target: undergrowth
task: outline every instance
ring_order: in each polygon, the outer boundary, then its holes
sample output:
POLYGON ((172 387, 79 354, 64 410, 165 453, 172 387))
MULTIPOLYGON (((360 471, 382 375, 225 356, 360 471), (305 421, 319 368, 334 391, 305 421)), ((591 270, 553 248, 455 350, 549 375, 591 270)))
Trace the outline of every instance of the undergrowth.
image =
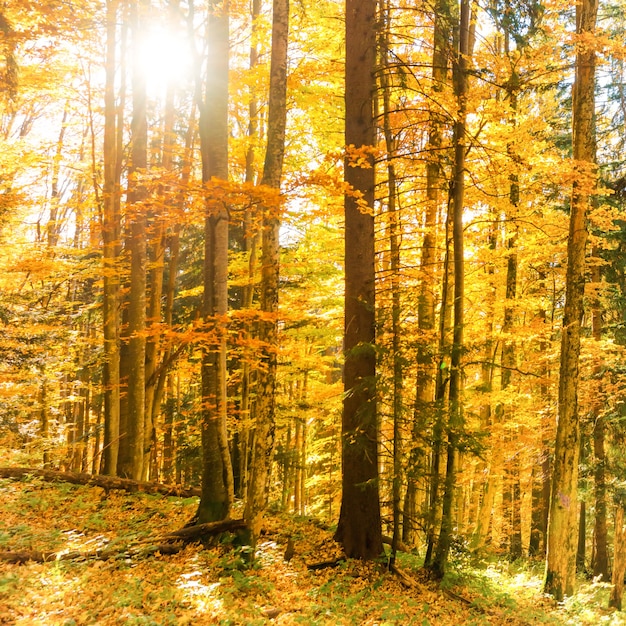
POLYGON ((208 549, 194 544, 173 555, 138 556, 129 549, 183 526, 195 512, 197 500, 109 491, 95 487, 47 483, 31 477, 22 481, 0 480, 0 553, 31 550, 90 553, 105 546, 114 555, 104 561, 92 557, 17 565, 0 560, 0 624, 65 626, 86 624, 231 625, 280 624, 380 626, 411 625, 426 626, 508 624, 514 626, 535 624, 610 625, 626 624, 622 614, 602 608, 607 606, 609 586, 582 580, 577 594, 559 606, 541 593, 542 568, 539 562, 478 561, 461 549, 455 550, 447 575, 439 586, 422 575, 420 555, 399 553, 395 565, 408 577, 404 582, 386 570, 384 558, 374 564, 342 559, 340 548, 332 539, 332 532, 314 520, 290 516, 276 511, 267 515, 263 539, 252 567, 246 550, 227 535, 208 549), (309 563, 338 560, 338 566, 309 571, 309 563), (283 555, 289 536, 295 543, 295 556, 284 562, 283 555))

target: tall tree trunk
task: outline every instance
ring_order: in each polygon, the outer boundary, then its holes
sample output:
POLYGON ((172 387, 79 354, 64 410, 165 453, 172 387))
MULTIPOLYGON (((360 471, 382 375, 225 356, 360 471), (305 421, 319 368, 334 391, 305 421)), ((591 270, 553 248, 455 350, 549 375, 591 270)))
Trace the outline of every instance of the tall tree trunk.
MULTIPOLYGON (((260 325, 263 352, 257 378, 257 393, 253 450, 244 516, 251 531, 251 545, 255 547, 261 528, 263 513, 267 503, 269 482, 274 445, 278 335, 278 318, 280 200, 277 196, 277 205, 265 207, 262 233, 261 294, 260 309, 268 316, 260 325)), ((281 183, 285 147, 289 11, 289 0, 273 0, 272 43, 271 57, 267 147, 261 184, 276 190, 278 197, 281 183)))
MULTIPOLYGON (((237 461, 235 487, 236 495, 243 497, 247 492, 251 450, 255 402, 252 388, 256 373, 247 358, 240 361, 241 373, 239 413, 239 420, 237 436, 237 461)), ((259 237, 256 219, 257 206, 252 205, 246 211, 240 227, 240 238, 239 247, 247 256, 247 284, 240 289, 241 309, 250 309, 254 300, 257 265, 257 253, 259 237)), ((256 154, 259 141, 259 111, 257 85, 250 85, 249 115, 247 135, 248 143, 245 160, 245 183, 255 184, 257 180, 256 154)), ((249 65, 251 72, 255 71, 259 62, 258 35, 258 23, 261 10, 261 0, 251 0, 251 44, 249 65)), ((254 323, 244 318, 242 331, 245 341, 252 336, 254 323)))
MULTIPOLYGON (((552 469, 550 443, 548 434, 552 429, 552 421, 551 412, 545 408, 552 405, 547 382, 550 378, 549 361, 547 357, 548 349, 548 340, 544 334, 538 343, 535 353, 539 358, 540 362, 538 373, 542 379, 539 385, 539 397, 542 402, 542 408, 540 421, 541 449, 537 455, 533 470, 531 533, 529 547, 529 556, 540 556, 545 557, 546 550, 548 519, 550 502, 551 476, 552 469)), ((539 322, 545 327, 548 317, 545 308, 540 308, 537 317, 539 322)), ((543 294, 545 290, 545 271, 539 270, 539 293, 543 294)), ((555 329, 550 328, 550 336, 555 329)))
MULTIPOLYGON (((420 280, 418 302, 418 327, 420 331, 416 354, 417 371, 416 380, 416 389, 411 448, 404 510, 403 531, 403 542, 410 544, 414 539, 414 520, 417 515, 417 493, 419 481, 428 477, 428 455, 423 443, 426 430, 431 427, 435 413, 434 402, 436 381, 435 360, 436 332, 435 317, 435 280, 437 261, 437 224, 444 182, 443 177, 443 156, 442 151, 444 122, 435 106, 429 113, 426 173, 426 195, 425 230, 420 259, 420 280)), ((434 25, 432 67, 433 92, 440 93, 448 82, 448 57, 450 42, 450 11, 449 0, 437 0, 433 12, 434 25)))
POLYGON ((463 425, 462 390, 462 363, 464 315, 464 275, 463 212, 466 146, 467 84, 467 67, 470 48, 470 11, 469 0, 461 0, 460 7, 459 34, 459 47, 453 70, 454 85, 458 108, 454 128, 454 170, 451 188, 452 234, 454 266, 454 319, 450 369, 449 414, 447 433, 448 443, 445 486, 442 505, 442 522, 434 559, 429 568, 436 578, 443 578, 452 541, 454 512, 453 510, 459 440, 463 425))
MULTIPOLYGON (((509 235, 507 246, 508 250, 506 288, 506 300, 502 330, 503 335, 501 387, 502 391, 506 391, 511 385, 512 372, 516 365, 516 349, 514 333, 514 304, 517 288, 517 231, 509 235)), ((511 559, 515 560, 522 556, 522 542, 521 529, 519 471, 519 451, 512 440, 510 442, 513 454, 509 459, 506 474, 510 496, 509 500, 511 527, 509 535, 509 555, 511 559)), ((509 196, 512 208, 517 207, 519 203, 519 187, 517 176, 512 175, 509 196)), ((512 438, 516 439, 519 434, 517 426, 512 434, 512 438)), ((511 107, 515 110, 514 100, 515 95, 511 94, 511 107)), ((512 406, 502 409, 506 412, 512 411, 512 406)))
MULTIPOLYGON (((607 546, 607 493, 605 436, 606 428, 601 399, 602 395, 600 388, 595 394, 596 399, 592 407, 593 429, 593 441, 594 463, 593 468, 595 500, 593 575, 603 581, 609 581, 609 572, 607 546)), ((602 312, 599 295, 597 293, 593 303, 592 318, 592 334, 594 341, 600 343, 602 336, 602 312)), ((592 269, 592 280, 598 290, 601 279, 599 261, 597 257, 597 251, 594 251, 595 263, 592 269)), ((601 385, 601 365, 597 364, 594 368, 594 373, 599 385, 601 385)))
MULTIPOLYGON (((576 52, 576 74, 573 89, 573 149, 575 176, 572 193, 567 255, 566 292, 562 333, 557 426, 548 536, 545 583, 544 590, 559 601, 574 592, 575 574, 578 464, 579 456, 578 383, 579 371, 580 335, 583 312, 583 300, 585 277, 585 252, 587 237, 587 212, 595 185, 595 98, 595 53, 593 45, 581 44, 576 52)), ((598 8, 597 0, 584 0, 576 6, 577 34, 589 37, 594 35, 598 8)))
POLYGON ((376 366, 375 341, 375 292, 374 195, 375 175, 372 150, 375 140, 373 96, 375 91, 376 39, 376 0, 346 0, 345 126, 345 141, 348 152, 345 165, 345 179, 351 190, 345 196, 345 305, 344 338, 345 363, 343 376, 344 388, 342 423, 342 496, 340 515, 335 537, 343 546, 347 557, 369 559, 378 557, 382 552, 382 536, 378 476, 378 432, 375 387, 376 366), (366 166, 360 166, 351 154, 354 149, 366 166))
MULTIPOLYGON (((393 531, 389 564, 391 568, 395 563, 398 544, 402 539, 400 535, 402 517, 401 502, 403 477, 402 472, 402 444, 403 370, 401 344, 400 258, 401 225, 397 195, 398 191, 395 167, 396 149, 396 140, 391 118, 393 112, 391 100, 392 80, 392 61, 389 38, 391 23, 389 3, 385 0, 380 3, 384 24, 381 39, 381 55, 380 88, 382 93, 383 113, 383 132, 385 140, 387 179, 387 209, 386 213, 389 245, 389 264, 391 295, 391 327, 392 411, 393 434, 392 451, 393 474, 392 479, 392 499, 393 531)), ((405 515, 404 522, 410 525, 410 521, 405 515)))
POLYGON ((120 475, 137 480, 142 478, 144 435, 145 400, 146 256, 146 210, 144 203, 147 193, 140 177, 144 175, 147 168, 147 139, 146 90, 145 76, 140 63, 139 40, 147 7, 144 0, 138 0, 132 6, 133 53, 131 143, 127 216, 130 223, 127 245, 130 256, 130 283, 128 304, 127 355, 128 362, 127 401, 128 406, 127 433, 129 456, 119 469, 120 475))
POLYGON ((451 274, 451 242, 450 229, 451 214, 448 210, 445 226, 445 249, 442 288, 442 297, 439 322, 439 344, 438 348, 439 358, 435 387, 435 415, 432 432, 431 471, 429 484, 428 505, 426 524, 426 548, 424 562, 424 567, 429 569, 432 565, 437 537, 437 528, 440 524, 441 516, 441 501, 440 492, 441 488, 442 460, 444 448, 445 405, 446 391, 449 381, 449 367, 446 361, 450 350, 449 342, 452 308, 449 302, 453 300, 453 282, 451 274))
MULTIPOLYGON (((493 328, 494 310, 497 294, 494 278, 495 274, 494 261, 490 261, 486 269, 488 277, 485 299, 486 323, 484 354, 484 362, 481 367, 481 391, 484 397, 480 407, 480 419, 482 431, 491 432, 491 448, 488 453, 488 462, 483 465, 487 480, 480 486, 483 491, 482 498, 478 507, 475 526, 470 544, 471 551, 479 551, 485 545, 490 528, 494 505, 497 482, 502 475, 502 435, 501 428, 494 428, 494 412, 499 421, 501 411, 496 406, 496 411, 492 411, 492 397, 495 359, 494 350, 493 328)), ((489 248, 492 253, 496 251, 497 241, 497 221, 494 214, 494 219, 489 231, 489 248)))
POLYGON ((104 424, 103 473, 116 476, 119 444, 119 407, 120 403, 119 370, 119 255, 120 223, 118 207, 119 183, 117 176, 117 144, 115 90, 115 52, 117 44, 116 27, 118 0, 107 0, 107 27, 106 58, 105 65, 106 79, 104 101, 104 136, 103 159, 104 178, 103 186, 103 313, 104 349, 103 380, 104 412, 104 424))
MULTIPOLYGON (((203 317, 207 328, 207 345, 203 348, 202 367, 202 446, 203 452, 202 493, 196 517, 199 523, 221 520, 229 516, 234 494, 232 466, 227 441, 226 320, 228 305, 228 210, 222 200, 212 198, 208 187, 206 200, 203 317)), ((207 36, 208 48, 204 90, 201 85, 198 90, 204 96, 200 106, 200 129, 203 183, 208 186, 213 179, 228 180, 228 85, 229 63, 229 6, 220 0, 210 0, 207 36)))

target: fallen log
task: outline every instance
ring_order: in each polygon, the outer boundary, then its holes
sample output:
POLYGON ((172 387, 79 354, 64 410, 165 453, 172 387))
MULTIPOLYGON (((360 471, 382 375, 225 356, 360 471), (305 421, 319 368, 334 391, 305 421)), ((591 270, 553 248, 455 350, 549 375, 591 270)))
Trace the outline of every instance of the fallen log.
POLYGON ((52 561, 87 560, 98 560, 105 561, 117 558, 146 557, 152 556, 158 553, 166 555, 177 554, 183 547, 183 543, 175 544, 170 543, 164 544, 150 545, 128 549, 115 549, 107 548, 99 550, 85 552, 79 551, 56 552, 52 551, 0 551, 0 560, 12 564, 22 564, 30 562, 36 562, 40 563, 52 561))
MULTIPOLYGON (((403 552, 408 554, 412 552, 412 549, 401 541, 398 541, 396 547, 398 551, 403 552)), ((383 544, 391 546, 393 545, 393 541, 392 537, 383 534, 382 539, 383 544)))
POLYGON ((242 519, 226 519, 218 521, 194 525, 184 527, 176 531, 171 532, 163 537, 162 541, 166 542, 171 541, 180 541, 189 542, 199 540, 225 532, 229 532, 246 528, 246 522, 242 519))
POLYGON ((397 576, 400 582, 404 587, 408 589, 413 588, 417 586, 417 581, 401 570, 395 565, 390 565, 390 571, 397 576))
POLYGON ((106 490, 122 490, 133 493, 137 492, 170 496, 187 497, 200 496, 201 492, 200 488, 190 488, 177 485, 167 485, 159 483, 144 482, 104 475, 94 475, 86 473, 70 472, 64 472, 55 470, 31 468, 11 467, 0 468, 0 478, 11 478, 20 479, 30 475, 39 477, 47 481, 68 482, 72 484, 98 486, 106 490))
POLYGON ((336 567, 340 565, 341 563, 345 562, 345 557, 341 557, 336 559, 313 563, 307 564, 307 569, 314 571, 329 568, 336 567))

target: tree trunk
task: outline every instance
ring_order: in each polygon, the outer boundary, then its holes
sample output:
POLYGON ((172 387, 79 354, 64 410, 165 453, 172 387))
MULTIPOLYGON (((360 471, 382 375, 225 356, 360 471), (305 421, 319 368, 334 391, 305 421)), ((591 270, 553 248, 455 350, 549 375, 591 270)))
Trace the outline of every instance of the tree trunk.
POLYGON ((146 198, 146 190, 140 179, 147 169, 147 140, 146 91, 145 77, 140 62, 139 40, 146 9, 145 0, 138 0, 132 7, 133 55, 131 141, 127 217, 130 224, 127 246, 130 256, 130 282, 128 306, 127 351, 126 353, 128 373, 127 390, 128 418, 126 435, 130 455, 119 469, 122 476, 138 480, 142 478, 144 437, 145 401, 146 257, 146 216, 144 202, 146 198))
MULTIPOLYGON (((260 309, 267 315, 260 325, 263 348, 260 367, 257 373, 257 393, 253 450, 244 516, 251 531, 251 546, 255 547, 261 528, 263 512, 267 504, 269 483, 274 445, 278 335, 278 318, 280 198, 275 206, 265 207, 262 233, 261 294, 260 309)), ((273 0, 272 39, 267 147, 261 184, 280 192, 285 146, 289 19, 289 0, 273 0)))
POLYGON ((595 462, 594 469, 595 503, 594 549, 593 570, 594 577, 599 577, 603 581, 607 581, 609 577, 609 570, 607 544, 607 495, 606 472, 605 433, 605 422, 603 416, 598 416, 594 425, 593 440, 595 462))
POLYGON ((104 350, 103 376, 104 422, 103 473, 110 475, 117 475, 119 439, 120 374, 119 369, 119 256, 120 222, 118 207, 119 185, 117 161, 116 109, 115 104, 116 24, 118 0, 107 0, 107 27, 106 58, 105 65, 106 79, 104 100, 103 195, 103 312, 104 350))
MULTIPOLYGON (((480 462, 479 466, 487 476, 483 484, 479 483, 482 494, 482 498, 478 507, 474 529, 470 543, 470 550, 479 551, 484 547, 491 525, 491 520, 494 509, 494 501, 498 477, 502 476, 502 433, 501 428, 494 428, 494 412, 497 418, 500 413, 497 406, 495 413, 492 409, 492 397, 494 374, 495 349, 493 336, 494 324, 494 311, 497 295, 497 291, 494 279, 495 273, 494 263, 491 259, 486 268, 488 278, 484 304, 486 315, 485 343, 483 354, 484 362, 481 367, 481 379, 480 390, 485 397, 480 406, 480 421, 482 430, 491 433, 491 442, 487 463, 480 462)), ((497 244, 497 222, 494 218, 488 237, 490 252, 495 252, 497 244)))
POLYGON ((402 520, 401 502, 403 478, 402 457, 403 383, 404 371, 401 344, 402 327, 401 322, 400 249, 401 225, 397 195, 398 191, 395 167, 396 151, 396 140, 391 118, 393 113, 391 101, 391 91, 392 61, 389 40, 391 23, 389 3, 385 1, 381 9, 384 13, 384 27, 381 50, 382 69, 380 73, 380 86, 383 104, 383 131, 385 140, 387 179, 387 209, 386 213, 389 243, 389 268, 391 287, 391 348, 390 352, 392 377, 392 417, 393 431, 392 454, 393 471, 392 482, 392 501, 393 531, 389 564, 390 568, 394 566, 399 542, 403 541, 400 535, 401 522, 410 526, 412 522, 405 514, 402 520))
POLYGON ((626 524, 624 518, 624 506, 619 503, 615 517, 614 548, 614 559, 612 577, 612 588, 608 606, 615 608, 620 611, 622 610, 622 599, 624 583, 624 577, 626 573, 626 524))
MULTIPOLYGON (((425 232, 422 244, 420 263, 420 279, 418 302, 418 327, 420 331, 416 354, 417 371, 416 380, 416 391, 409 467, 406 478, 407 484, 405 511, 403 523, 403 541, 409 544, 414 541, 414 519, 417 514, 417 493, 419 481, 428 479, 428 456, 423 441, 426 430, 431 427, 435 416, 434 405, 436 380, 435 361, 436 332, 435 317, 435 282, 437 262, 437 222, 441 203, 443 180, 443 157, 442 151, 444 120, 435 106, 429 115, 426 173, 426 207, 424 228, 425 232)), ((448 57, 450 41, 450 21, 449 0, 437 0, 433 13, 434 26, 433 41, 432 72, 433 92, 440 93, 448 82, 448 57)))
POLYGON ((378 432, 375 387, 376 366, 375 341, 375 293, 374 194, 375 177, 372 149, 376 141, 373 116, 374 74, 376 62, 376 0, 346 0, 345 141, 348 152, 345 165, 345 179, 351 191, 345 194, 345 247, 344 394, 342 420, 342 496, 340 515, 335 537, 343 546, 347 557, 369 559, 378 557, 383 551, 378 482, 378 432), (354 149, 366 165, 361 167, 350 154, 354 149))
POLYGON ((444 447, 444 417, 446 391, 449 380, 449 368, 445 358, 449 355, 449 340, 452 308, 449 303, 452 299, 453 281, 451 276, 450 261, 451 252, 450 229, 451 214, 448 210, 445 227, 445 249, 442 288, 442 297, 439 322, 439 344, 438 348, 439 360, 437 371, 435 389, 435 416, 432 431, 432 447, 430 467, 431 471, 428 496, 428 507, 426 525, 426 539, 427 543, 424 561, 424 568, 431 568, 437 538, 436 529, 440 524, 441 516, 441 507, 440 486, 442 476, 441 463, 444 447))
POLYGON ((448 443, 445 485, 442 506, 442 522, 434 559, 429 568, 436 578, 443 578, 452 541, 454 512, 454 491, 456 487, 457 457, 460 437, 463 427, 462 386, 462 365, 464 314, 464 273, 463 212, 466 144, 467 86, 467 67, 470 48, 470 9, 468 0, 460 0, 459 47, 454 66, 453 77, 458 110, 454 126, 454 171, 451 189, 450 203, 452 214, 452 230, 454 269, 454 319, 450 369, 449 414, 447 433, 448 443))
MULTIPOLYGON (((552 462, 549 437, 552 421, 551 412, 545 408, 552 405, 547 381, 550 377, 549 362, 546 356, 548 349, 548 342, 545 336, 540 339, 535 352, 540 360, 539 374, 541 378, 539 393, 543 408, 540 420, 541 450, 537 455, 533 470, 531 533, 529 548, 529 556, 538 556, 545 557, 546 549, 548 520, 550 501, 552 462)), ((539 270, 539 294, 545 293, 545 271, 539 270)), ((537 316, 540 323, 545 326, 547 319, 546 309, 540 308, 537 316)), ((553 334, 553 327, 549 334, 553 334)))
MULTIPOLYGON (((236 450, 237 460, 235 464, 235 494, 242 498, 247 494, 253 427, 255 418, 254 385, 256 372, 247 358, 242 358, 238 365, 241 371, 238 432, 236 440, 233 439, 234 455, 236 450)), ((247 284, 237 289, 235 300, 243 310, 251 309, 256 291, 257 254, 259 235, 256 215, 260 208, 254 204, 247 208, 238 228, 236 246, 247 258, 247 284)), ((258 179, 257 174, 256 156, 259 142, 259 112, 257 84, 250 85, 249 117, 247 135, 248 144, 245 159, 245 183, 256 184, 258 179)), ((251 31, 251 41, 249 65, 252 75, 256 70, 259 60, 259 18, 261 10, 261 0, 252 0, 250 7, 251 31)), ((256 323, 244 317, 242 321, 242 333, 244 342, 248 341, 253 335, 256 323)))
MULTIPOLYGON (((595 500, 593 575, 603 581, 609 581, 609 573, 607 547, 607 492, 605 438, 605 421, 602 404, 602 391, 600 387, 595 394, 596 400, 592 406, 594 463, 593 468, 595 500)), ((599 347, 602 336, 602 311, 599 295, 597 293, 593 303, 592 318, 592 335, 599 347)), ((601 278, 598 251, 594 251, 596 262, 592 269, 592 281, 599 289, 601 278)), ((602 385, 601 378, 601 364, 594 366, 594 374, 599 386, 602 385)))
MULTIPOLYGON (((207 327, 207 343, 203 348, 202 367, 202 448, 203 452, 202 493, 196 517, 199 523, 216 521, 229 516, 234 495, 232 468, 227 438, 226 344, 226 318, 228 307, 228 211, 223 201, 211 197, 210 191, 206 192, 203 318, 207 327)), ((213 179, 228 180, 228 85, 229 63, 229 22, 228 5, 218 0, 210 0, 207 36, 208 50, 204 89, 197 90, 205 96, 200 106, 200 129, 203 183, 208 186, 213 179)))
MULTIPOLYGON (((581 44, 576 53, 576 75, 573 87, 573 143, 575 175, 572 194, 567 256, 566 293, 562 333, 557 428, 548 535, 545 590, 559 601, 574 591, 575 575, 578 466, 579 449, 578 387, 580 343, 585 275, 585 250, 587 238, 587 212, 595 185, 595 131, 594 126, 595 52, 593 46, 581 44)), ((577 32, 583 36, 594 36, 597 13, 597 0, 584 0, 576 6, 577 32)))
POLYGON ((586 553, 586 509, 585 502, 581 500, 579 512, 578 534, 576 558, 576 571, 582 573, 585 571, 586 553))

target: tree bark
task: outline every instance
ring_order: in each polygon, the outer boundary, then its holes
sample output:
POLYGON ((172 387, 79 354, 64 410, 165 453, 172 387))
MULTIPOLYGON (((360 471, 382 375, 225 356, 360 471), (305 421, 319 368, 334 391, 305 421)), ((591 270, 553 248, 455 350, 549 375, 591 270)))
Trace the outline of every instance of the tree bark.
MULTIPOLYGON (((603 391, 598 387, 592 409, 593 427, 593 443, 594 461, 593 468, 595 499, 593 575, 603 581, 609 581, 609 573, 607 543, 607 493, 605 436, 606 428, 601 399, 603 391)), ((593 303, 592 318, 592 338, 599 344, 602 338, 602 310, 599 295, 597 293, 593 303)), ((596 259, 592 271, 592 281, 599 289, 601 278, 598 251, 596 250, 593 255, 596 259)), ((600 387, 601 383, 601 365, 597 364, 594 368, 594 374, 600 387)))
POLYGON ((222 200, 211 198, 210 182, 228 179, 228 86, 229 64, 229 6, 220 0, 210 0, 207 36, 208 50, 204 85, 199 85, 198 92, 204 95, 200 106, 200 131, 202 162, 202 181, 207 186, 205 229, 203 317, 208 332, 203 351, 201 371, 202 377, 202 446, 203 452, 202 495, 197 514, 197 520, 202 523, 228 518, 234 495, 232 466, 227 442, 226 319, 228 308, 228 225, 229 219, 227 207, 222 200))
MULTIPOLYGON (((257 393, 253 448, 244 517, 251 530, 251 544, 254 548, 260 533, 264 510, 267 504, 270 474, 274 447, 278 334, 279 256, 280 200, 277 196, 277 206, 265 206, 262 235, 261 291, 260 308, 267 316, 260 324, 262 345, 261 366, 257 374, 257 393)), ((272 38, 267 146, 261 184, 275 190, 279 196, 285 148, 289 11, 289 0, 273 0, 272 38)))
MULTIPOLYGON (((444 155, 443 150, 444 120, 435 106, 429 113, 426 176, 426 207, 423 239, 420 260, 420 279, 417 314, 420 333, 416 353, 417 374, 415 382, 416 390, 409 469, 407 473, 407 484, 403 538, 406 543, 411 543, 414 527, 412 519, 417 515, 417 492, 421 474, 428 480, 428 453, 423 443, 426 430, 432 428, 435 417, 436 358, 436 335, 435 312, 436 305, 435 288, 437 257, 437 242, 438 216, 441 208, 442 190, 444 183, 444 155)), ((432 69, 433 92, 441 93, 448 82, 449 65, 448 60, 450 42, 450 0, 437 0, 433 12, 434 23, 432 69)))
POLYGON ((392 60, 389 40, 391 23, 389 2, 381 2, 383 12, 384 30, 381 39, 381 56, 380 89, 382 93, 383 111, 383 132, 385 140, 387 179, 387 209, 386 213, 389 245, 389 265, 391 296, 391 343, 390 350, 392 381, 391 385, 392 397, 391 402, 393 431, 392 454, 392 502, 393 530, 389 563, 390 569, 394 566, 399 543, 401 543, 401 523, 410 525, 412 521, 406 515, 402 516, 401 503, 403 479, 402 455, 403 385, 404 371, 401 344, 402 327, 401 322, 400 250, 401 232, 401 223, 398 202, 398 190, 395 166, 396 152, 396 140, 391 118, 393 112, 391 100, 392 92, 392 60))
POLYGON ((145 77, 140 63, 139 40, 146 8, 145 0, 138 0, 132 6, 133 57, 131 143, 127 213, 129 228, 126 244, 130 255, 130 279, 128 305, 128 327, 125 336, 126 343, 127 399, 127 424, 126 434, 129 457, 122 458, 118 473, 125 477, 140 480, 142 476, 143 461, 145 402, 146 255, 146 189, 140 178, 147 170, 147 139, 146 88, 145 77))
POLYGON ((463 427, 462 386, 462 364, 464 317, 464 274, 463 213, 466 145, 467 85, 467 67, 470 48, 470 9, 468 0, 461 0, 460 7, 459 34, 459 46, 453 73, 455 92, 458 110, 454 126, 454 169, 450 200, 451 209, 454 268, 454 319, 450 369, 449 414, 447 431, 448 443, 445 486, 443 495, 441 528, 435 551, 435 556, 429 568, 435 577, 443 578, 452 541, 454 496, 459 440, 463 427))
POLYGON ((119 439, 119 409, 120 405, 119 370, 119 257, 120 221, 118 206, 119 184, 117 162, 116 105, 115 107, 116 24, 118 0, 108 0, 106 8, 107 35, 105 68, 106 76, 104 101, 103 192, 103 309, 104 354, 103 373, 104 421, 103 473, 116 476, 117 470, 119 439))
POLYGON ((615 608, 620 611, 622 610, 622 599, 624 584, 624 577, 626 573, 626 524, 624 518, 624 506, 619 503, 615 516, 614 551, 614 559, 612 577, 612 588, 608 606, 615 608))
MULTIPOLYGON (((544 590, 559 601, 574 592, 575 574, 578 470, 579 450, 578 385, 581 325, 584 308, 583 300, 585 277, 585 251, 587 239, 587 213, 595 185, 595 98, 595 52, 592 45, 581 43, 576 52, 576 74, 573 89, 573 143, 575 176, 572 194, 567 256, 566 294, 562 332, 557 427, 548 535, 546 569, 544 590)), ((576 8, 578 35, 594 36, 598 5, 597 0, 583 0, 576 8)))
POLYGON ((344 394, 342 422, 342 498, 339 521, 335 537, 343 546, 348 557, 366 559, 377 558, 382 552, 382 542, 378 474, 378 432, 375 387, 376 366, 375 341, 374 187, 375 177, 372 149, 375 143, 375 130, 373 117, 374 73, 376 61, 376 0, 346 0, 345 139, 348 152, 345 162, 345 180, 352 190, 345 194, 345 305, 344 338, 345 363, 343 376, 344 394), (354 162, 350 150, 357 150, 361 162, 354 162))

